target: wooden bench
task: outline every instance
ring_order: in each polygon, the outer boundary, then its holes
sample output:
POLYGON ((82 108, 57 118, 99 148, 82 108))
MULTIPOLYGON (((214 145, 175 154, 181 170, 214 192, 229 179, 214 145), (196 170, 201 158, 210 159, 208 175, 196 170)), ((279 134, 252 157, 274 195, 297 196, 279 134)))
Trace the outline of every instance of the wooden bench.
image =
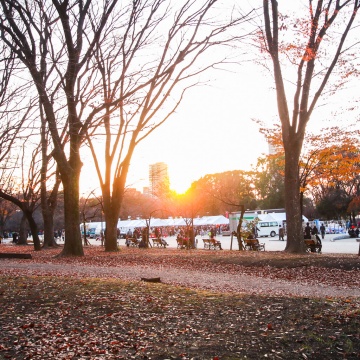
POLYGON ((202 239, 202 240, 204 244, 204 249, 210 249, 210 239, 202 239))
POLYGON ((155 247, 162 247, 167 248, 165 247, 169 245, 167 243, 164 239, 160 238, 152 238, 153 246, 153 247, 157 246, 155 247))
POLYGON ((177 248, 181 249, 190 248, 190 239, 188 238, 178 238, 176 239, 177 243, 177 248))
POLYGON ((216 250, 217 249, 222 250, 221 243, 219 240, 213 239, 202 239, 204 244, 204 249, 212 249, 216 250))
POLYGON ((245 250, 257 251, 261 251, 261 250, 265 251, 265 243, 259 243, 258 239, 244 239, 245 250))
POLYGON ((322 245, 321 243, 315 242, 315 240, 310 239, 306 239, 304 240, 306 247, 306 252, 312 252, 321 253, 322 245))
POLYGON ((0 253, 0 258, 13 259, 32 259, 32 255, 31 254, 23 253, 0 253))
POLYGON ((134 238, 127 238, 126 241, 129 246, 138 247, 140 242, 138 239, 134 238))

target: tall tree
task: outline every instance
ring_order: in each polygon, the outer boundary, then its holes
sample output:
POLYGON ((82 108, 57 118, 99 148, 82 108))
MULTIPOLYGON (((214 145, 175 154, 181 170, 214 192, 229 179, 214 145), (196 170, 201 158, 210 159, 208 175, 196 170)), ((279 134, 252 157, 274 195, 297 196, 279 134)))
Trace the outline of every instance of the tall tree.
POLYGON ((329 81, 331 75, 339 62, 346 63, 345 50, 351 48, 351 44, 346 44, 347 39, 354 24, 359 7, 359 0, 333 1, 318 0, 314 2, 310 0, 308 10, 309 18, 305 24, 305 31, 302 23, 297 19, 290 23, 289 18, 279 12, 277 0, 263 0, 264 20, 266 50, 270 55, 272 61, 279 116, 282 127, 282 136, 285 152, 285 203, 288 229, 286 251, 296 253, 305 251, 303 239, 300 196, 299 161, 307 125, 316 106, 329 81), (290 113, 288 97, 289 91, 286 84, 285 71, 282 64, 287 56, 291 64, 297 63, 296 70, 296 79, 294 83, 293 106, 292 114, 290 113), (294 38, 303 37, 303 44, 285 42, 289 39, 289 28, 296 29, 299 25, 301 28, 294 38), (333 49, 333 54, 331 58, 326 58, 333 49), (280 34, 284 34, 285 39, 280 38, 280 34))
POLYGON ((96 2, 89 0, 82 1, 38 0, 0 0, 1 14, 0 29, 3 42, 25 66, 28 74, 23 73, 23 79, 30 78, 33 84, 33 88, 37 93, 52 138, 53 156, 58 166, 64 190, 65 226, 66 237, 62 255, 83 255, 83 250, 79 225, 79 180, 82 164, 80 153, 80 148, 87 130, 95 114, 102 111, 104 107, 103 103, 98 103, 92 107, 92 111, 88 111, 88 103, 83 101, 85 92, 92 93, 91 64, 94 54, 95 45, 103 32, 108 21, 118 1, 112 0, 101 2, 96 2))
POLYGON ((225 46, 241 38, 232 31, 239 25, 247 21, 248 16, 233 17, 231 12, 218 16, 218 0, 174 2, 171 4, 163 0, 131 2, 117 18, 116 26, 120 30, 115 32, 109 30, 99 41, 96 50, 96 63, 101 75, 97 88, 102 90, 102 96, 106 102, 105 112, 98 121, 103 125, 95 130, 88 128, 88 141, 93 155, 103 197, 106 222, 106 230, 105 251, 117 251, 116 235, 118 219, 123 200, 126 181, 131 160, 137 145, 165 122, 178 107, 186 91, 198 83, 201 75, 204 71, 226 63, 227 59, 210 52, 211 48, 225 46), (110 106, 116 96, 122 99, 117 112, 110 106), (100 155, 97 145, 103 138, 104 151, 100 155), (209 52, 211 56, 205 57, 209 52))

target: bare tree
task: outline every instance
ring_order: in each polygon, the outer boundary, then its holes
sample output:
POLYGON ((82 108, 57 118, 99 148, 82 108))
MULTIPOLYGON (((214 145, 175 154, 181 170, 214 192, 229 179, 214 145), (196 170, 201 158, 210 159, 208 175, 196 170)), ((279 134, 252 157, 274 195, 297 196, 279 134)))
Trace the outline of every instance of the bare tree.
POLYGON ((96 2, 89 0, 75 2, 54 0, 50 1, 40 0, 25 0, 21 1, 11 0, 0 0, 2 12, 0 24, 1 36, 3 42, 25 66, 23 78, 29 77, 38 96, 51 135, 53 150, 52 154, 57 163, 64 189, 65 227, 66 237, 62 255, 83 255, 79 223, 79 180, 82 163, 80 155, 80 148, 88 127, 94 116, 104 108, 103 103, 93 108, 91 112, 87 111, 88 103, 83 103, 80 99, 80 95, 87 91, 91 94, 91 66, 90 61, 93 57, 95 45, 100 37, 118 1, 112 0, 104 2, 96 2))
POLYGON ((0 190, 0 197, 13 203, 23 212, 23 216, 21 220, 19 244, 27 244, 27 239, 26 220, 29 225, 32 235, 35 250, 40 250, 41 248, 38 232, 38 227, 33 215, 40 204, 40 155, 39 157, 40 148, 39 143, 31 148, 31 138, 29 135, 26 140, 21 145, 21 152, 16 158, 9 153, 9 161, 13 161, 13 167, 7 169, 3 169, 1 179, 6 186, 0 190))
POLYGON ((319 0, 315 2, 309 0, 309 18, 304 22, 287 17, 279 12, 277 0, 263 0, 266 48, 271 57, 277 97, 278 111, 282 126, 282 136, 285 152, 285 199, 287 218, 287 240, 286 251, 297 253, 305 251, 302 226, 300 197, 299 160, 307 125, 313 112, 329 82, 330 77, 341 61, 342 66, 346 64, 346 50, 352 49, 354 43, 347 45, 346 41, 350 34, 360 5, 358 0, 334 1, 326 1, 319 0), (283 64, 284 59, 289 59, 291 65, 296 64, 296 80, 294 84, 293 105, 292 113, 290 113, 288 95, 289 91, 283 64), (282 34, 289 35, 289 28, 298 31, 290 44, 281 38, 282 34), (300 45, 294 40, 301 36, 305 41, 300 45), (332 55, 329 60, 330 51, 333 51, 332 55))
POLYGON ((211 54, 210 49, 233 44, 243 36, 233 35, 237 26, 247 21, 247 15, 233 18, 231 12, 225 15, 225 8, 218 18, 217 0, 213 0, 201 2, 187 1, 173 8, 164 0, 154 1, 134 1, 120 13, 114 24, 121 30, 104 33, 97 46, 95 61, 101 75, 100 83, 102 90, 102 96, 107 104, 103 116, 99 121, 102 126, 95 129, 88 128, 88 143, 91 149, 100 183, 103 198, 107 232, 105 246, 105 251, 115 251, 117 247, 116 236, 118 219, 123 198, 128 171, 136 146, 160 126, 176 111, 186 91, 199 83, 200 75, 205 71, 225 64, 228 60, 223 57, 204 57, 211 54), (98 144, 101 140, 105 149, 102 153, 98 153, 98 144), (112 105, 115 98, 121 99, 116 110, 112 105))
POLYGON ((33 98, 28 98, 30 99, 24 102, 24 96, 28 89, 27 83, 23 86, 14 86, 11 81, 13 77, 19 76, 17 70, 18 62, 15 61, 14 56, 6 47, 2 42, 2 50, 1 48, 2 57, 0 60, 0 141, 0 168, 12 167, 8 157, 8 155, 13 147, 16 139, 22 136, 23 130, 22 128, 24 123, 33 111, 33 98))

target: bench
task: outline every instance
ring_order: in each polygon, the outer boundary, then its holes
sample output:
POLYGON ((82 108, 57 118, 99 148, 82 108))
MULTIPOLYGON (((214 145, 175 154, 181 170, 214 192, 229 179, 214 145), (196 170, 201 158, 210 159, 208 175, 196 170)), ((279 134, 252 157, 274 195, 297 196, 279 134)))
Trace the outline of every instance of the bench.
POLYGON ((202 239, 204 244, 204 249, 214 249, 214 250, 218 249, 222 250, 221 243, 219 240, 213 239, 202 239))
POLYGON ((32 255, 31 254, 23 253, 0 253, 0 258, 9 259, 32 259, 32 255))
POLYGON ((188 238, 181 238, 181 237, 176 239, 177 243, 177 248, 181 249, 190 248, 190 239, 188 238))
POLYGON ((167 243, 164 239, 160 238, 152 238, 153 246, 153 247, 157 246, 155 247, 162 247, 167 248, 165 247, 169 245, 167 243))
POLYGON ((261 250, 265 251, 265 243, 259 243, 258 239, 244 239, 245 250, 257 251, 261 251, 261 250))
POLYGON ((306 252, 314 252, 321 253, 322 245, 321 243, 315 242, 315 240, 310 239, 306 239, 304 240, 306 247, 306 252))
POLYGON ((126 240, 126 244, 129 246, 138 247, 140 242, 138 239, 134 238, 127 238, 126 240))

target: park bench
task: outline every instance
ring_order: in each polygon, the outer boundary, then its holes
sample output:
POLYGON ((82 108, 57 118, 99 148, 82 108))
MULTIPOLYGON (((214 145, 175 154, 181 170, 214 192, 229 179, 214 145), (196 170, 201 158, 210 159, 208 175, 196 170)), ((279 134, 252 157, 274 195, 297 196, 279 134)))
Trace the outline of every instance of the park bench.
POLYGON ((0 253, 0 258, 11 259, 32 259, 32 255, 27 253, 0 253))
POLYGON ((166 248, 167 244, 168 245, 166 241, 164 239, 160 238, 152 238, 153 246, 153 247, 157 246, 155 247, 162 247, 166 248))
POLYGON ((180 237, 176 239, 177 243, 177 248, 182 249, 186 248, 190 248, 190 239, 188 238, 184 238, 180 237))
POLYGON ((139 240, 135 238, 127 238, 126 241, 128 242, 129 246, 136 247, 140 246, 139 245, 139 240))
POLYGON ((321 243, 315 242, 315 240, 311 239, 306 239, 304 240, 306 247, 306 252, 314 252, 321 253, 322 245, 321 243))
POLYGON ((214 250, 218 249, 222 249, 220 241, 215 239, 202 239, 204 244, 204 249, 214 249, 214 250))
POLYGON ((263 243, 259 243, 258 239, 244 239, 245 250, 260 251, 262 250, 265 251, 265 244, 263 243))
POLYGON ((202 239, 204 244, 204 249, 210 249, 210 239, 202 239))

